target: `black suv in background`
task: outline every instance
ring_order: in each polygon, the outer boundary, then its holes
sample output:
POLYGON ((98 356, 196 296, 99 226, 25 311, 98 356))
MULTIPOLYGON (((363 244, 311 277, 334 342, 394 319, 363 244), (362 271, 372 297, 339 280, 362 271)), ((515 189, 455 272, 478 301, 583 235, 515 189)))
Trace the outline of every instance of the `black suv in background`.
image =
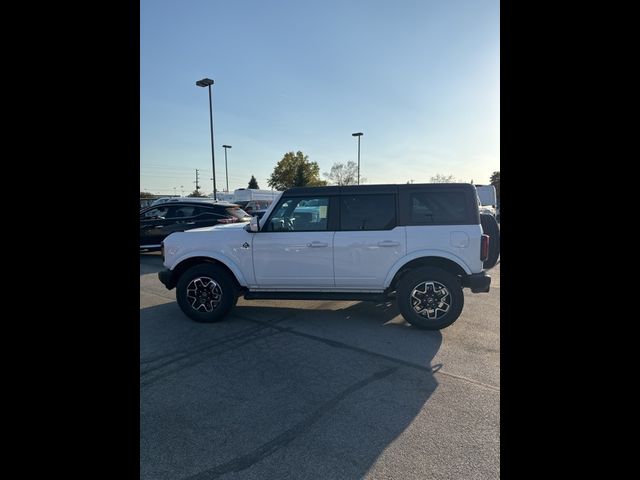
POLYGON ((216 225, 250 221, 251 216, 235 204, 225 202, 205 201, 181 201, 170 201, 154 206, 143 208, 140 212, 140 249, 148 251, 160 250, 161 244, 165 237, 174 232, 179 232, 195 228, 207 227, 216 225))

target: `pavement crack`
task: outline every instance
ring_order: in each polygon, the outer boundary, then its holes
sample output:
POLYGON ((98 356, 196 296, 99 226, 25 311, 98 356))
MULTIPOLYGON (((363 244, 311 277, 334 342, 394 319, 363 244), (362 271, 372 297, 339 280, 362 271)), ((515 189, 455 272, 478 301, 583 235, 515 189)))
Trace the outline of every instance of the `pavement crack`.
POLYGON ((500 392, 500 387, 488 384, 466 377, 449 373, 441 370, 438 370, 437 374, 460 380, 480 386, 496 392, 500 392))
POLYGON ((304 433, 323 416, 335 407, 348 396, 374 382, 382 379, 396 372, 399 367, 393 367, 375 373, 347 388, 331 399, 323 404, 305 419, 268 442, 249 453, 217 466, 200 472, 182 480, 211 480, 232 472, 239 472, 247 469, 266 458, 304 433))
MULTIPOLYGON (((493 391, 500 392, 500 387, 488 384, 462 376, 453 374, 443 371, 440 367, 436 368, 433 366, 426 366, 400 359, 387 355, 371 351, 363 348, 357 347, 338 341, 329 339, 315 335, 301 332, 296 330, 292 327, 286 327, 273 324, 271 322, 252 319, 244 316, 237 316, 244 320, 260 324, 269 325, 273 328, 283 332, 317 341, 325 344, 334 348, 340 348, 360 353, 415 369, 434 374, 442 375, 459 380, 465 381, 489 389, 493 391)), ((277 320, 282 322, 282 319, 277 320)))

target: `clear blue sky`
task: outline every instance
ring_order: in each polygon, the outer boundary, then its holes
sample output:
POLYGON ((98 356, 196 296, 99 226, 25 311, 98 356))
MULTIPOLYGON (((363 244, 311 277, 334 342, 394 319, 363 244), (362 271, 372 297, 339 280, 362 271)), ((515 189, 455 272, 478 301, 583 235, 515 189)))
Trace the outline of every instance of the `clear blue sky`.
POLYGON ((233 145, 228 152, 229 190, 246 187, 253 173, 261 188, 268 189, 267 180, 276 164, 286 152, 301 150, 326 173, 335 162, 357 161, 357 139, 350 134, 361 130, 361 175, 370 183, 428 182, 435 174, 454 175, 457 180, 488 184, 491 173, 500 169, 499 122, 499 0, 491 0, 207 0, 141 0, 140 155, 141 189, 163 194, 190 192, 194 189, 195 169, 200 169, 203 192, 212 193, 208 90, 194 84, 203 77, 214 78, 213 98, 216 181, 219 192, 225 188, 224 144, 233 145))

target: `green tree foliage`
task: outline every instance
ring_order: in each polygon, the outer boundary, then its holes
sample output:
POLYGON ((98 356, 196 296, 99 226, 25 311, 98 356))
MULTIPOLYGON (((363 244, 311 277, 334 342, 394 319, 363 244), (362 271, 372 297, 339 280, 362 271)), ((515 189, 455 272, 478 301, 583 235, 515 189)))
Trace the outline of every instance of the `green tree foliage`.
POLYGON ((140 194, 140 198, 154 198, 157 196, 150 192, 142 192, 141 190, 140 194))
MULTIPOLYGON (((328 179, 329 183, 341 186, 344 185, 355 185, 358 183, 357 170, 357 163, 353 161, 349 161, 345 164, 341 163, 334 163, 329 173, 324 172, 323 176, 328 179)), ((360 183, 366 182, 366 178, 360 176, 360 183)))
POLYGON ((449 175, 447 176, 439 174, 434 175, 436 176, 431 177, 431 183, 455 183, 456 181, 454 175, 449 175))
POLYGON ((317 162, 310 162, 307 156, 300 151, 296 153, 288 151, 275 167, 268 181, 268 185, 277 190, 284 190, 296 186, 319 186, 326 185, 327 182, 319 179, 320 169, 317 162))
POLYGON ((187 196, 190 197, 205 197, 205 195, 201 193, 200 192, 200 191, 196 189, 192 193, 187 196))
POLYGON ((490 178, 490 182, 496 189, 496 191, 498 202, 500 201, 500 171, 494 171, 490 178))
POLYGON ((308 177, 305 172, 304 163, 297 163, 296 169, 294 178, 293 187, 302 187, 308 184, 308 177))
POLYGON ((248 186, 249 189, 259 189, 259 187, 256 179, 255 179, 254 175, 252 175, 249 183, 248 186))

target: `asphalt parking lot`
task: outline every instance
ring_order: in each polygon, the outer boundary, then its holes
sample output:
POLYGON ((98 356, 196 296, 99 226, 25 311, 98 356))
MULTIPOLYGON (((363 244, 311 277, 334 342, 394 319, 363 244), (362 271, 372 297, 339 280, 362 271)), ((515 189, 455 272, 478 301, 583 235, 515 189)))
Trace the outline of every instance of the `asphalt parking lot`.
POLYGON ((159 254, 140 254, 140 479, 361 479, 499 479, 500 325, 500 264, 491 270, 492 286, 489 294, 472 294, 465 288, 465 309, 455 324, 440 332, 420 331, 405 323, 394 304, 323 301, 246 301, 242 299, 224 322, 202 325, 189 320, 175 303, 175 290, 167 291, 155 275, 162 267, 159 254))

